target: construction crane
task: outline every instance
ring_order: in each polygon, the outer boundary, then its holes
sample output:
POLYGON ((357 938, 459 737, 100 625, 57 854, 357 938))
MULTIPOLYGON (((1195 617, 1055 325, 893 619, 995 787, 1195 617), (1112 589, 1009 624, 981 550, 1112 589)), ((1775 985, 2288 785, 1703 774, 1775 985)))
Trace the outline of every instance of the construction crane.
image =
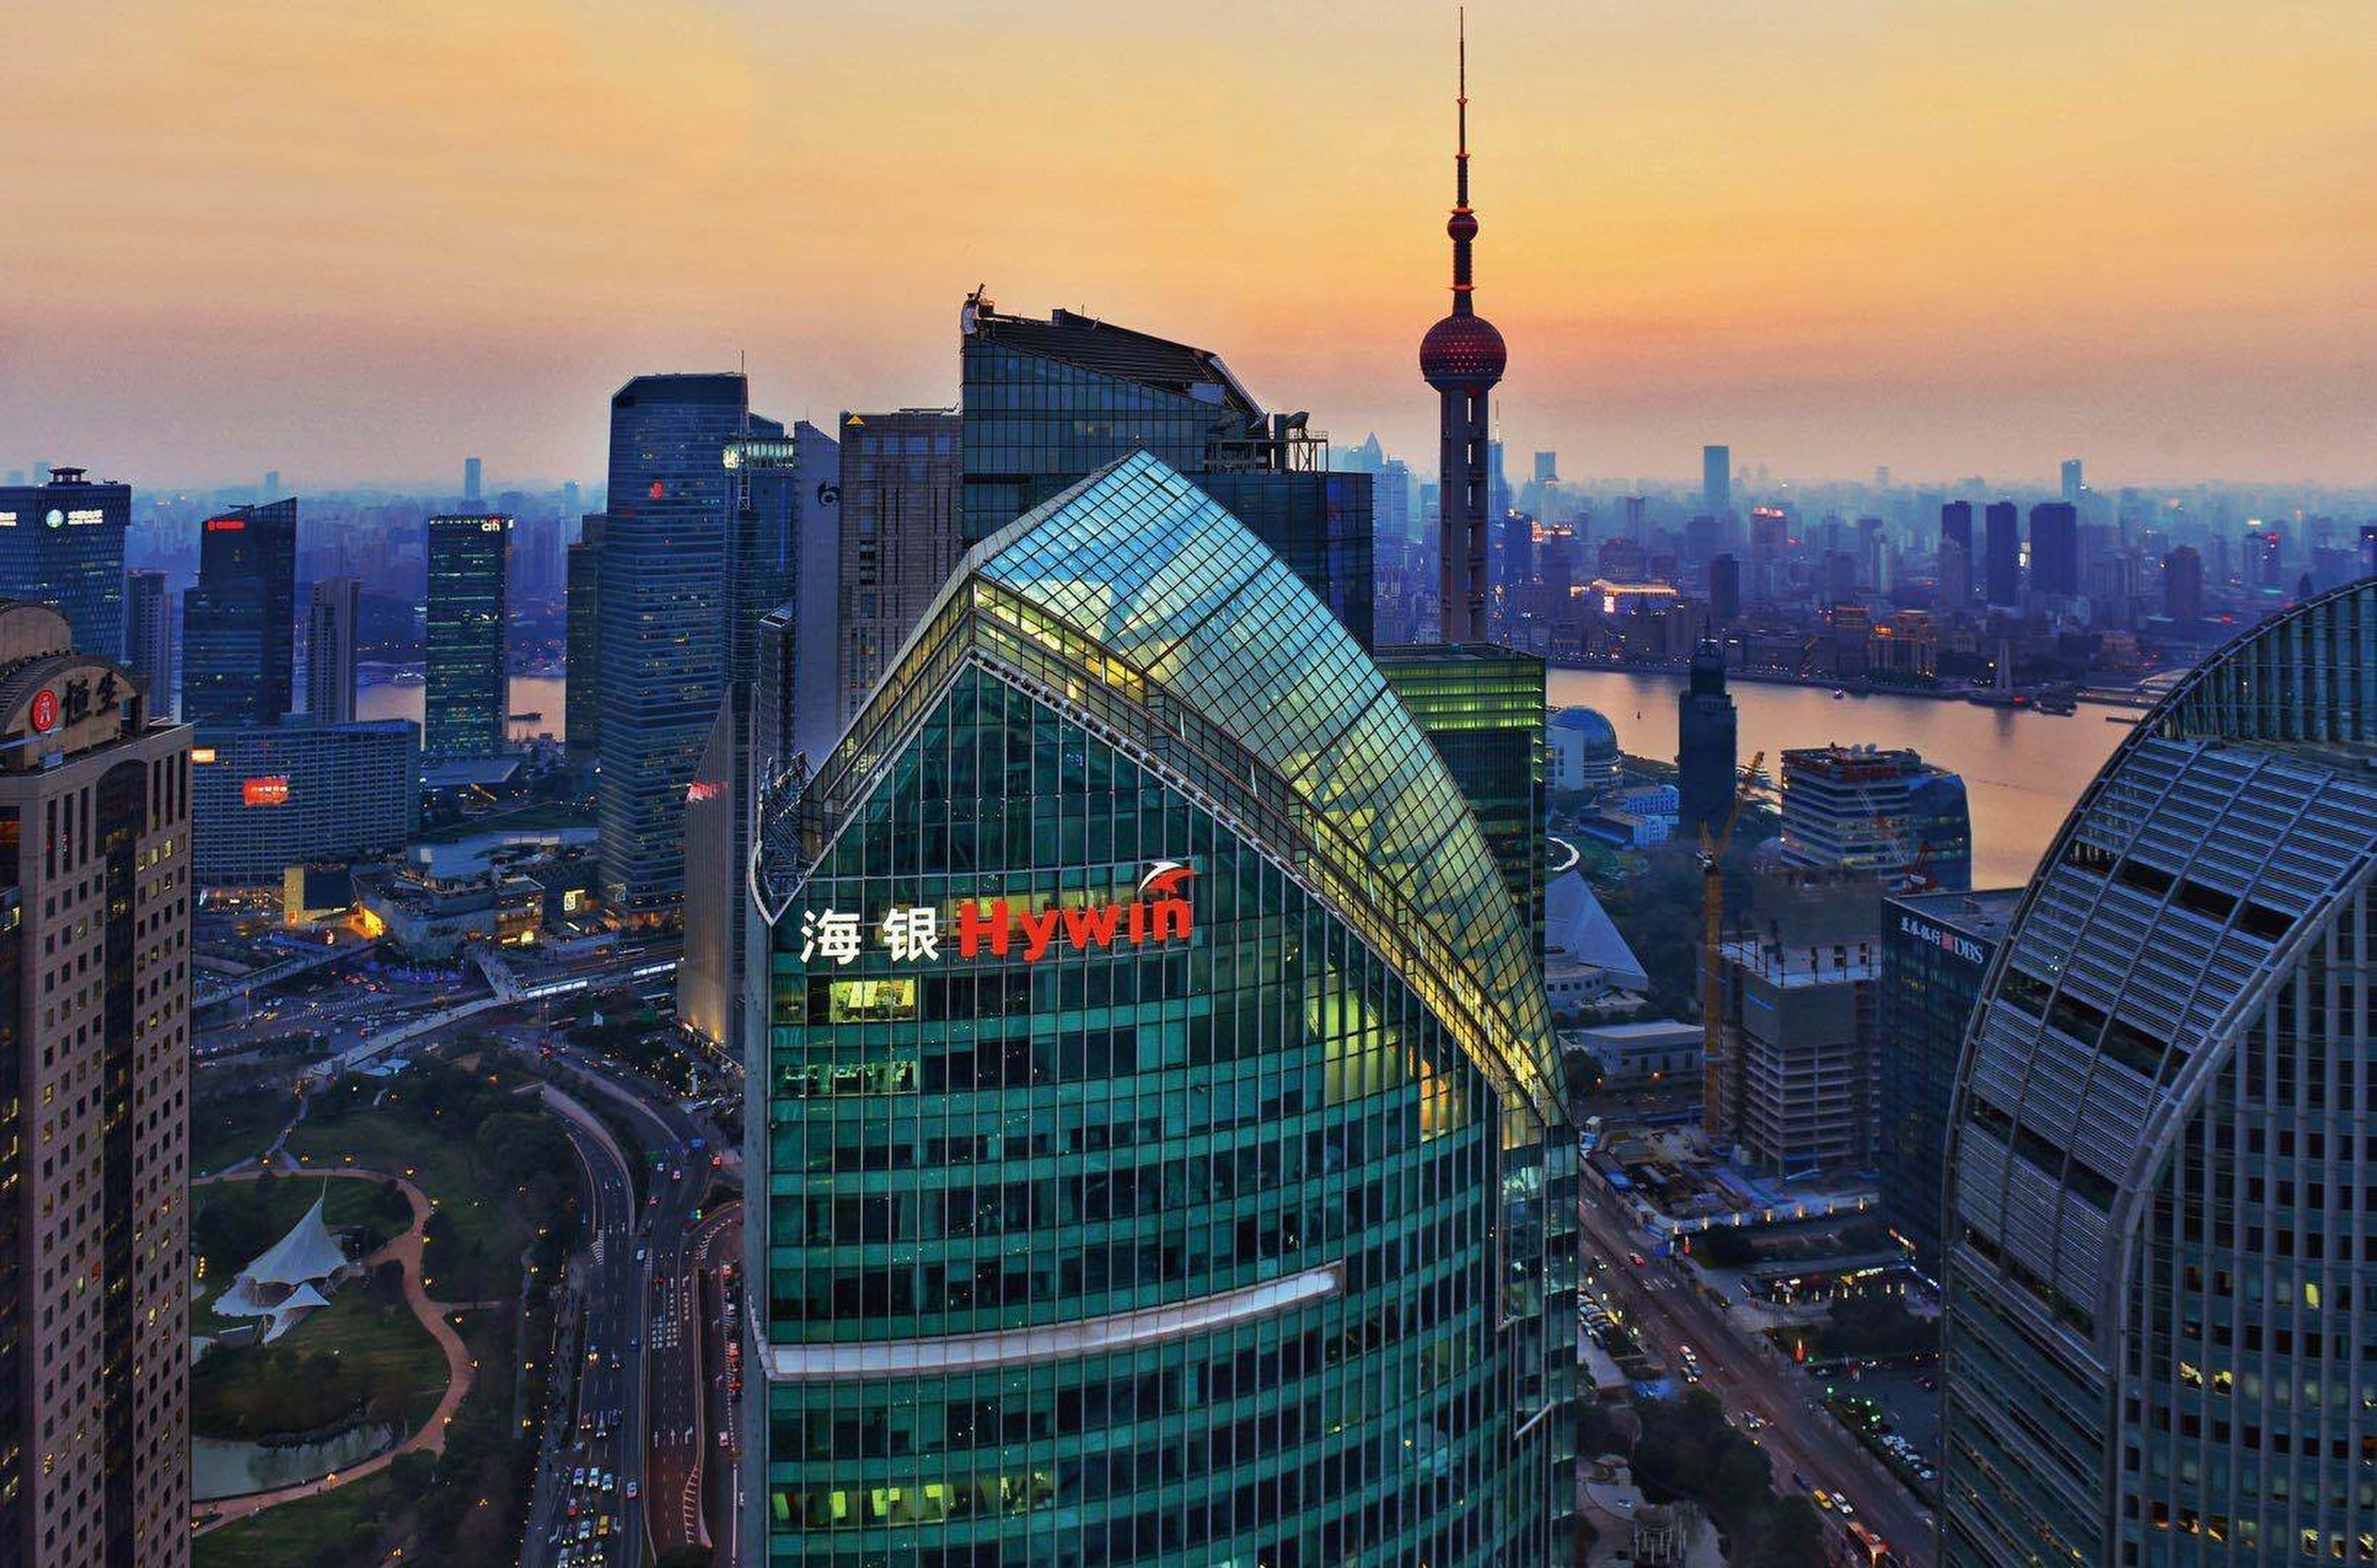
POLYGON ((1723 1075, 1726 1059, 1719 994, 1719 968, 1723 910, 1722 858, 1745 805, 1753 793, 1764 754, 1761 750, 1740 772, 1723 824, 1713 833, 1705 821, 1699 826, 1698 862, 1702 873, 1703 916, 1701 1004, 1703 1029, 1703 1099, 1702 1122, 1703 1134, 1713 1140, 1720 1135, 1723 1121, 1723 1075))

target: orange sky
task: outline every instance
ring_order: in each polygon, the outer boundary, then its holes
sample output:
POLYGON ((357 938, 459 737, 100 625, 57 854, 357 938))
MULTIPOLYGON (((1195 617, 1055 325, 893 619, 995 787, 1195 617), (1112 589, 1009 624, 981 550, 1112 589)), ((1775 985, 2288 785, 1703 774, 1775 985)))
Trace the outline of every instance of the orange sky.
MULTIPOLYGON (((1446 300, 1451 20, 1450 6, 697 0, 18 0, 0 24, 13 80, 0 141, 0 468, 77 460, 137 482, 444 477, 476 451, 490 481, 599 477, 605 396, 632 373, 751 364, 759 407, 783 417, 955 398, 957 304, 976 281, 1009 311, 1068 304, 1220 350, 1260 398, 1432 464, 1434 406, 1415 368, 1415 340, 1446 300)), ((2041 478, 2067 453, 2087 456, 2092 482, 2220 477, 2377 481, 2377 4, 2347 0, 1479 0, 1471 14, 1480 303, 1512 342, 1503 423, 1511 448, 1557 447, 1564 474, 1685 479, 1709 439, 1786 475, 2041 478)))

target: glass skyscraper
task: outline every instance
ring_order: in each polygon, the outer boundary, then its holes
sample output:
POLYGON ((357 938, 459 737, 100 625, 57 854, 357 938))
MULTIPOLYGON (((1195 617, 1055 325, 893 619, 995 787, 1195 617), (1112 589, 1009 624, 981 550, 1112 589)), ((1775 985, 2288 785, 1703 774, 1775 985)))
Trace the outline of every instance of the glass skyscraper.
POLYGON ((129 522, 130 489, 125 483, 87 481, 83 469, 56 468, 44 485, 0 486, 0 597, 51 605, 66 617, 77 648, 113 659, 125 653, 125 540, 129 522))
POLYGON ((684 893, 683 808, 724 693, 730 527, 735 499, 723 452, 735 438, 782 435, 782 425, 749 413, 745 377, 726 374, 647 374, 630 382, 613 398, 608 502, 601 530, 596 587, 598 752, 597 820, 603 895, 616 915, 639 924, 675 919, 684 893))
POLYGON ((514 518, 503 515, 433 516, 427 524, 425 650, 427 656, 421 757, 425 765, 498 755, 504 749, 508 712, 508 577, 514 518))
POLYGON ((978 541, 1105 464, 1141 450, 1155 456, 1204 489, 1269 546, 1367 648, 1373 642, 1372 475, 1326 469, 1325 441, 1308 434, 1303 414, 1267 415, 1216 354, 1061 309, 1045 320, 1001 315, 977 297, 967 304, 962 349, 962 526, 965 542, 978 541))
POLYGON ((751 1064, 749 1271, 760 1324, 750 1527, 775 1563, 1068 1564, 1141 1562, 1545 1564, 1571 1507, 1574 1153, 1561 1119, 1548 1014, 1527 930, 1454 779, 1352 636, 1252 532, 1180 474, 1147 455, 1127 457, 977 545, 794 807, 771 821, 759 883, 772 906, 769 1043, 751 1064))
POLYGON ((1949 1158, 1942 1562, 1953 1565, 2363 1562, 2377 1551, 2377 1030, 2371 1029, 2370 958, 2377 911, 2377 581, 2363 580, 2264 622, 2195 670, 2135 728, 2084 794, 2040 864, 1987 978, 1960 1065, 1949 1158))
POLYGON ((297 503, 293 497, 265 505, 240 506, 203 521, 197 582, 183 595, 184 624, 181 717, 195 725, 275 724, 293 709, 297 503))

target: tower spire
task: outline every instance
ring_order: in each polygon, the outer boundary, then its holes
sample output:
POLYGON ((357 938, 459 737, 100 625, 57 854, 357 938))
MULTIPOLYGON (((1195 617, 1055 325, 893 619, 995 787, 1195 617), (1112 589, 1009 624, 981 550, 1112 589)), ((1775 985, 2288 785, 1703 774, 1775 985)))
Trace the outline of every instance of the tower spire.
POLYGON ((1465 8, 1459 7, 1457 28, 1457 98, 1456 199, 1447 229, 1453 242, 1453 313, 1464 315, 1471 313, 1470 294, 1473 287, 1471 245, 1478 227, 1469 200, 1469 154, 1466 137, 1466 81, 1465 8))

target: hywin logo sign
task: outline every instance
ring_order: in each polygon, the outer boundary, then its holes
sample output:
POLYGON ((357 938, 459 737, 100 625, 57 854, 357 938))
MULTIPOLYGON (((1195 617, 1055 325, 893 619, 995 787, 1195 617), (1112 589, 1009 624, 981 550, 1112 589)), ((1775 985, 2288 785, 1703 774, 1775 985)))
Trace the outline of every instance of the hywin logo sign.
MULTIPOLYGON (((943 936, 953 936, 956 957, 966 960, 1017 957, 1028 965, 1058 952, 1077 953, 1187 941, 1193 934, 1194 912, 1188 892, 1195 870, 1183 862, 1166 860, 1150 862, 1129 901, 1033 909, 1003 899, 962 901, 955 909, 951 930, 943 931, 938 909, 931 906, 894 907, 875 925, 878 943, 895 963, 941 959, 943 936)), ((857 913, 811 909, 802 914, 800 956, 805 962, 822 956, 839 965, 854 962, 861 950, 863 924, 857 913)))

